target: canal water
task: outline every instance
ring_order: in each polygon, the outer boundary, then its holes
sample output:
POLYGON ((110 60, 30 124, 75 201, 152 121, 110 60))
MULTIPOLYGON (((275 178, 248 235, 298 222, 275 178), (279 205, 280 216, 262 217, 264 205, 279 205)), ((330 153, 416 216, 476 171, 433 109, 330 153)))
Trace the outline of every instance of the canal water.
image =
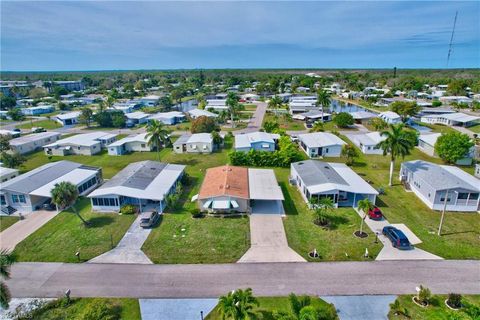
POLYGON ((330 108, 329 107, 330 112, 340 113, 341 112, 346 112, 351 113, 349 112, 365 111, 369 111, 369 110, 357 105, 349 103, 334 99, 331 99, 331 103, 330 108))

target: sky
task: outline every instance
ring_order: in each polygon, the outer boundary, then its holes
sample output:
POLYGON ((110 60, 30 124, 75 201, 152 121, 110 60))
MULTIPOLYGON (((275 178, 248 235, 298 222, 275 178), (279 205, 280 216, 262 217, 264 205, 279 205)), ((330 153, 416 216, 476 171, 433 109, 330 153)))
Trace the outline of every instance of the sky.
POLYGON ((480 1, 338 1, 282 2, 212 1, 178 2, 140 1, 2 1, 0 5, 1 13, 0 71, 51 71, 220 68, 394 68, 446 68, 450 39, 456 10, 458 14, 452 52, 448 68, 480 68, 480 1))

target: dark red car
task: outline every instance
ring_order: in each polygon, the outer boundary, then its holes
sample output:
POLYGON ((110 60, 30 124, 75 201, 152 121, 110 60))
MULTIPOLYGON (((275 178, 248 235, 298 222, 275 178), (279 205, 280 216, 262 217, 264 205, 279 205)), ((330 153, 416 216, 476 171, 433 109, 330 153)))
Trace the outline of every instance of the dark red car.
POLYGON ((383 215, 381 211, 378 207, 374 207, 374 208, 369 210, 368 215, 370 219, 375 220, 381 220, 383 219, 383 215))

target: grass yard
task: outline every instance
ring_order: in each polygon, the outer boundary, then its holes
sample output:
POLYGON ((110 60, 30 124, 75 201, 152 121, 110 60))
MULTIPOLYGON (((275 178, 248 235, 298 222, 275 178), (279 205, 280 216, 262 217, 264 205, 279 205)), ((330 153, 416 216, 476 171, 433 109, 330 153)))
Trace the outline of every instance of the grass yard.
MULTIPOLYGON (((353 169, 365 179, 371 181, 373 187, 377 189, 381 187, 385 189, 386 194, 377 197, 377 204, 382 210, 390 223, 405 223, 423 242, 415 246, 447 259, 480 259, 480 215, 473 213, 461 213, 447 212, 443 226, 442 237, 436 234, 441 216, 441 212, 431 210, 412 192, 406 192, 398 180, 398 175, 401 162, 419 159, 436 163, 441 163, 440 159, 431 157, 415 148, 404 160, 398 159, 395 166, 394 177, 394 186, 388 188, 389 168, 389 158, 378 155, 362 155, 359 150, 360 158, 353 164, 353 169)), ((325 161, 344 162, 342 158, 330 158, 325 161)), ((473 168, 469 166, 465 171, 472 173, 473 168)))
MULTIPOLYGON (((115 315, 117 315, 118 319, 133 320, 141 320, 141 316, 139 303, 137 299, 127 298, 75 298, 67 305, 63 306, 64 300, 55 300, 47 304, 43 307, 32 312, 25 318, 44 319, 83 319, 86 313, 96 310, 99 310, 93 307, 98 306, 111 305, 115 315)), ((108 317, 104 315, 106 319, 108 317)))
POLYGON ((475 133, 480 133, 480 124, 476 124, 476 125, 469 127, 467 129, 475 133))
POLYGON ((326 230, 314 224, 312 212, 303 199, 299 191, 288 183, 288 177, 291 169, 275 169, 277 178, 282 189, 285 197, 284 205, 287 216, 284 220, 284 225, 286 232, 289 246, 309 261, 331 261, 354 260, 364 260, 363 256, 365 252, 365 248, 368 248, 371 259, 375 258, 382 248, 381 242, 374 243, 375 235, 370 232, 366 226, 364 230, 369 233, 369 237, 361 239, 354 236, 353 233, 360 228, 361 219, 355 211, 351 208, 344 208, 334 209, 331 219, 333 225, 330 230, 326 230), (308 256, 308 252, 316 248, 321 259, 313 259, 308 256))
POLYGON ((135 215, 123 215, 104 213, 95 213, 91 211, 90 200, 86 198, 82 198, 77 201, 76 207, 81 216, 92 224, 88 227, 85 227, 79 218, 69 209, 60 213, 46 224, 39 229, 16 246, 14 251, 18 256, 18 261, 53 262, 84 262, 112 249, 120 240, 135 219, 135 215), (75 255, 78 250, 81 255, 81 261, 79 261, 75 255))
POLYGON ((62 126, 61 124, 53 120, 40 120, 36 121, 32 121, 18 125, 17 128, 22 129, 30 129, 33 127, 41 127, 45 129, 50 130, 61 128, 62 126))
POLYGON ((232 145, 232 141, 225 141, 226 148, 214 153, 201 155, 193 154, 176 154, 170 151, 163 154, 161 161, 171 163, 187 165, 186 171, 190 177, 190 184, 185 187, 177 209, 167 209, 158 226, 153 230, 142 249, 154 263, 224 263, 237 261, 246 251, 250 247, 249 236, 249 218, 218 218, 208 217, 200 219, 192 219, 190 210, 196 207, 196 203, 190 202, 191 197, 198 192, 207 168, 228 164, 228 152, 232 145))
POLYGON ((254 104, 253 104, 245 103, 247 104, 243 104, 245 111, 255 111, 257 108, 258 107, 254 104))
POLYGON ((291 119, 292 118, 287 118, 281 115, 276 116, 272 113, 268 111, 265 115, 263 122, 264 123, 267 121, 277 121, 279 124, 281 129, 284 129, 288 131, 299 131, 306 130, 306 128, 303 121, 291 119))
MULTIPOLYGON (((262 319, 269 320, 278 319, 272 315, 274 312, 278 312, 291 313, 292 311, 290 306, 290 302, 288 297, 257 297, 258 303, 259 301, 259 306, 254 308, 254 312, 261 316, 258 318, 262 319)), ((338 319, 335 308, 334 306, 317 297, 311 296, 311 306, 313 306, 326 311, 321 319, 330 320, 338 319)), ((205 320, 221 320, 222 318, 218 305, 206 316, 205 320)))
POLYGON ((14 216, 0 216, 0 232, 1 232, 8 228, 19 220, 19 218, 14 216))
POLYGON ((359 130, 355 127, 353 127, 341 128, 336 125, 334 121, 327 121, 329 122, 324 122, 324 130, 328 132, 335 131, 356 131, 359 130))
MULTIPOLYGON (((22 173, 36 168, 49 162, 64 160, 77 162, 91 166, 102 167, 103 175, 104 178, 108 179, 115 175, 119 171, 129 164, 133 162, 147 160, 157 160, 158 158, 157 152, 136 152, 120 156, 110 156, 105 149, 101 153, 92 156, 76 155, 71 155, 63 157, 61 156, 54 156, 50 157, 46 155, 41 151, 28 155, 26 161, 21 168, 22 173)), ((159 152, 162 153, 166 153, 170 150, 164 149, 159 152)))
POLYGON ((238 122, 238 120, 235 124, 235 127, 233 128, 228 124, 225 126, 221 126, 221 131, 228 132, 236 131, 239 130, 247 128, 247 125, 249 125, 245 122, 238 122))
MULTIPOLYGON (((396 298, 400 303, 401 307, 406 308, 410 317, 408 318, 402 315, 395 315, 392 309, 388 315, 388 319, 392 320, 403 319, 428 320, 432 320, 469 319, 479 319, 470 317, 462 310, 456 311, 452 311, 446 306, 444 302, 448 297, 447 295, 433 295, 430 306, 423 308, 415 304, 412 300, 412 295, 403 295, 396 298)), ((476 305, 480 307, 480 295, 467 295, 462 298, 472 304, 476 305)))
POLYGON ((172 131, 190 131, 191 127, 191 123, 189 122, 181 122, 183 123, 174 124, 176 125, 171 125, 167 126, 168 129, 172 131))

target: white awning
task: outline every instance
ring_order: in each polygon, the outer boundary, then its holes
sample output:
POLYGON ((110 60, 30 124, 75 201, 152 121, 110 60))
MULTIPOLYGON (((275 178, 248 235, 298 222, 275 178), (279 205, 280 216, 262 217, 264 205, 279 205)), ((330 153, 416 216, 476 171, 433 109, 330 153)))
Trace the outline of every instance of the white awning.
POLYGON ((268 148, 271 146, 268 144, 262 144, 262 148, 268 148))
POLYGON ((212 203, 212 200, 208 200, 203 206, 204 209, 208 209, 212 203))
POLYGON ((198 194, 195 195, 191 198, 191 202, 193 202, 197 200, 198 198, 198 194))
POLYGON ((239 205, 236 200, 232 200, 231 203, 231 204, 234 209, 239 208, 239 205))
POLYGON ((213 201, 213 209, 229 209, 230 207, 230 201, 228 200, 215 200, 217 201, 213 201))

